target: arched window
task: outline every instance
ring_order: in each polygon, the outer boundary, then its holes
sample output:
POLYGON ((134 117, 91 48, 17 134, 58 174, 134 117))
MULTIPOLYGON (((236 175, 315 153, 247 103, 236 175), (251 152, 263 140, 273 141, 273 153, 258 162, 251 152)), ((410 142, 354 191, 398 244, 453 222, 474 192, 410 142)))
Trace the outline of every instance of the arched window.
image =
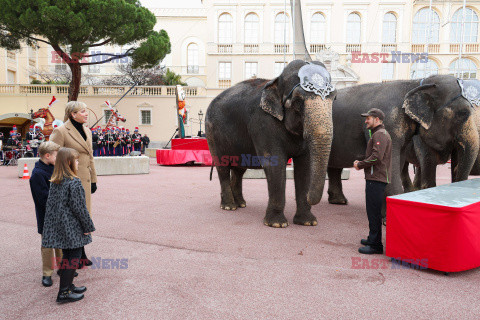
POLYGON ((326 22, 325 18, 323 14, 317 12, 312 16, 311 23, 311 37, 310 42, 313 44, 324 44, 326 41, 326 22))
POLYGON ((451 63, 449 69, 449 73, 453 75, 458 78, 465 79, 476 79, 477 68, 474 62, 471 60, 467 58, 463 58, 455 60, 451 63))
POLYGON ((412 44, 437 43, 439 42, 439 32, 440 22, 438 14, 432 9, 431 12, 429 8, 423 8, 416 13, 413 20, 413 27, 412 44))
POLYGON ((289 18, 285 13, 281 12, 281 13, 277 14, 275 18, 274 27, 274 43, 277 44, 283 44, 285 40, 287 46, 290 42, 290 25, 289 18), (284 39, 284 33, 286 32, 285 37, 284 39))
POLYGON ((259 41, 259 20, 258 16, 254 13, 249 13, 245 18, 245 27, 244 25, 245 31, 245 44, 257 44, 259 41))
MULTIPOLYGON (((465 10, 465 18, 463 42, 466 43, 476 43, 478 38, 478 17, 474 10, 467 8, 465 10)), ((462 42, 462 26, 461 28, 463 17, 463 8, 456 11, 452 18, 450 34, 450 43, 458 43, 462 42)))
POLYGON ((352 44, 357 44, 361 43, 361 18, 359 14, 357 13, 352 13, 348 15, 347 24, 347 37, 346 42, 352 44))
POLYGON ((396 17, 393 13, 389 12, 384 15, 383 22, 382 39, 382 43, 387 44, 392 44, 396 43, 396 35, 397 19, 396 17))
POLYGON ((195 43, 190 43, 187 48, 187 73, 196 74, 200 73, 199 72, 199 54, 198 45, 195 43))
POLYGON ((426 63, 418 61, 414 62, 411 66, 410 78, 413 79, 419 79, 427 77, 431 75, 439 74, 438 73, 438 69, 439 69, 438 65, 435 61, 431 60, 427 60, 429 61, 426 63))
POLYGON ((218 22, 218 42, 222 44, 229 44, 233 43, 233 19, 231 15, 227 13, 224 13, 220 15, 218 22))

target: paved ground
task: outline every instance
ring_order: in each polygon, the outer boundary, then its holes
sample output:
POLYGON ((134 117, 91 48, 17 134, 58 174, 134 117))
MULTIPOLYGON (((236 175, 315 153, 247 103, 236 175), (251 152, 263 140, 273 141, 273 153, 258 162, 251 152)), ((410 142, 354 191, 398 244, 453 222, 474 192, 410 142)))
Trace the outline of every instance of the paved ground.
MULTIPOLYGON (((353 170, 349 181, 344 182, 344 190, 351 203, 347 206, 330 206, 325 199, 312 210, 320 222, 316 227, 289 226, 286 230, 264 227, 262 221, 267 201, 267 189, 265 180, 246 180, 244 186, 247 207, 230 213, 219 209, 219 185, 215 172, 213 181, 208 181, 209 167, 159 167, 152 162, 150 175, 135 176, 99 176, 98 191, 93 197, 93 218, 97 229, 93 243, 86 247, 87 254, 94 259, 128 259, 128 269, 83 269, 74 283, 88 286, 84 301, 60 306, 55 303, 59 280, 55 275, 53 287, 45 288, 41 285, 40 237, 36 232, 35 213, 27 182, 16 178, 16 168, 0 167, 0 251, 2 255, 0 266, 0 319, 50 319, 60 317, 103 319, 121 318, 138 319, 339 319, 389 318, 444 319, 478 319, 480 314, 479 297, 480 269, 445 276, 439 272, 429 270, 393 269, 388 259, 385 269, 352 269, 352 258, 361 257, 357 252, 358 241, 367 234, 367 222, 364 207, 364 182, 362 174, 353 170)), ((291 223, 295 210, 293 180, 288 180, 286 215, 291 223)), ((438 184, 448 183, 448 167, 439 168, 438 184)), ((367 258, 387 259, 384 255, 367 258)))

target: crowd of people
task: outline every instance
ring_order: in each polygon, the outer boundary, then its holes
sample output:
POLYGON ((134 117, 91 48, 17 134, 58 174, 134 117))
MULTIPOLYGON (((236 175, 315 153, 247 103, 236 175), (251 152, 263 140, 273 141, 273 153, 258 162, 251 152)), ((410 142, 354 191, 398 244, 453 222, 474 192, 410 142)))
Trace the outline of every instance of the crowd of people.
POLYGON ((12 129, 9 133, 9 137, 5 140, 3 133, 0 132, 0 147, 0 159, 3 165, 6 165, 11 159, 18 158, 24 156, 30 156, 36 157, 40 143, 44 141, 44 136, 41 131, 39 127, 30 126, 29 131, 26 135, 26 139, 23 141, 20 131, 19 133, 15 124, 12 129))
POLYGON ((120 156, 129 155, 133 150, 143 154, 148 147, 150 140, 147 134, 141 135, 137 126, 131 134, 129 129, 127 129, 118 127, 106 129, 102 129, 101 127, 91 128, 92 134, 93 152, 94 156, 120 156))
MULTIPOLYGON (((128 155, 133 151, 137 151, 144 154, 150 143, 150 139, 145 133, 142 137, 137 126, 132 134, 128 129, 118 127, 107 129, 103 129, 99 126, 91 129, 92 133, 92 146, 94 156, 123 156, 128 155)), ((9 137, 5 139, 4 134, 0 131, 0 160, 1 164, 6 165, 10 159, 27 156, 34 157, 38 157, 38 147, 45 139, 40 127, 31 125, 24 139, 22 137, 15 124, 9 133, 9 137)), ((55 124, 54 129, 57 127, 55 124)))

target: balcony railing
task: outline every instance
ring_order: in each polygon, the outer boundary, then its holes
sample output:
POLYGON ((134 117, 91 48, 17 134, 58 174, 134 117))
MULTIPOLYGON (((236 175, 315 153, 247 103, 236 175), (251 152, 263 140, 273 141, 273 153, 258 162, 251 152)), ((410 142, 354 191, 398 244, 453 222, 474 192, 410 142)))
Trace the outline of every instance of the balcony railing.
MULTIPOLYGON (((463 52, 466 53, 475 53, 479 52, 479 44, 477 43, 465 43, 463 47, 463 52)), ((461 45, 459 44, 450 44, 450 53, 459 53, 461 45)))
POLYGON ((199 66, 197 65, 188 65, 187 68, 187 73, 190 74, 199 74, 199 66))
POLYGON ((244 44, 244 53, 258 53, 259 51, 259 45, 257 44, 244 44))
POLYGON ((479 52, 479 44, 477 43, 469 43, 465 44, 465 52, 468 53, 475 53, 479 52))
POLYGON ((175 87, 167 87, 166 94, 169 95, 176 95, 176 91, 175 87))
POLYGON ((218 44, 217 47, 217 52, 220 53, 232 53, 233 44, 218 44))
POLYGON ((326 49, 326 45, 324 44, 310 44, 310 52, 313 53, 319 53, 321 51, 326 49))
POLYGON ((231 80, 229 79, 221 79, 223 80, 219 80, 219 88, 227 88, 231 87, 231 80))
POLYGON ((346 52, 361 52, 361 44, 346 44, 346 52))
MULTIPOLYGON (((426 52, 426 45, 424 44, 412 44, 412 53, 422 53, 426 52)), ((429 53, 439 53, 440 51, 440 44, 430 44, 429 43, 428 48, 429 53)))
MULTIPOLYGON (((22 94, 49 95, 68 95, 69 85, 12 85, 0 84, 0 94, 9 94, 7 95, 22 94)), ((89 96, 121 96, 131 87, 116 86, 80 86, 80 95, 89 96)), ((130 91, 129 96, 175 96, 176 92, 175 86, 138 86, 130 91)), ((187 96, 199 96, 205 94, 205 89, 200 87, 183 87, 187 96)), ((230 83, 230 80, 222 80, 227 81, 230 83)))
POLYGON ((289 51, 290 45, 286 44, 274 44, 274 52, 277 53, 285 53, 283 52, 289 53, 289 51))
POLYGON ((397 44, 382 44, 381 47, 381 52, 386 52, 390 53, 390 52, 398 50, 397 49, 397 44))

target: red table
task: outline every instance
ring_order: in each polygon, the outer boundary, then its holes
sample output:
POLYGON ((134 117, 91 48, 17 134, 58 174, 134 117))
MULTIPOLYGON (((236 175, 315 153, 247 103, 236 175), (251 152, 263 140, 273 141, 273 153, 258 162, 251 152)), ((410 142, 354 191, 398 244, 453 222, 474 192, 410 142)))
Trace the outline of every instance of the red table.
POLYGON ((387 198, 386 256, 409 262, 432 269, 447 272, 456 272, 472 269, 480 266, 480 179, 475 179, 399 195, 387 198))
POLYGON ((190 161, 201 163, 205 165, 212 165, 212 158, 208 150, 176 150, 164 149, 160 149, 156 151, 157 164, 162 165, 174 165, 185 164, 190 161))
POLYGON ((207 140, 206 138, 187 138, 183 139, 172 139, 171 144, 171 149, 174 150, 209 150, 207 140))

